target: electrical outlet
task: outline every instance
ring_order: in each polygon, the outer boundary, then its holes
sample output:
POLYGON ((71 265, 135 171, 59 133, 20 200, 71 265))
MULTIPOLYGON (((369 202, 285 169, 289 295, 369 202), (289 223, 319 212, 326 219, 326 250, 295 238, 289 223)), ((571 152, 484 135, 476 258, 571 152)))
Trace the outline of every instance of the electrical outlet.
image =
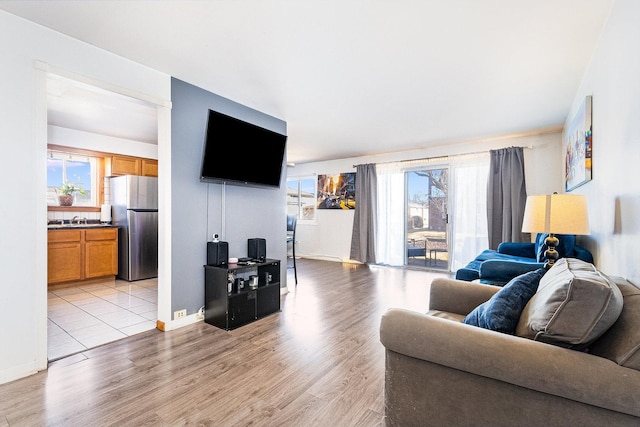
POLYGON ((187 315, 187 310, 185 309, 181 310, 179 310, 174 312, 174 320, 186 317, 187 315))

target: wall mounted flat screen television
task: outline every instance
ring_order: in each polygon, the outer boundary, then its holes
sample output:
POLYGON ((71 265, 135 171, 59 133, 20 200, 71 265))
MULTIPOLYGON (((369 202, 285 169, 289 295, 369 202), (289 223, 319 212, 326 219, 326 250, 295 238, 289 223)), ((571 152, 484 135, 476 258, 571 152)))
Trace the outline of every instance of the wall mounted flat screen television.
POLYGON ((279 188, 287 138, 287 136, 209 109, 208 119, 204 147, 200 181, 205 182, 224 183, 228 184, 279 188))

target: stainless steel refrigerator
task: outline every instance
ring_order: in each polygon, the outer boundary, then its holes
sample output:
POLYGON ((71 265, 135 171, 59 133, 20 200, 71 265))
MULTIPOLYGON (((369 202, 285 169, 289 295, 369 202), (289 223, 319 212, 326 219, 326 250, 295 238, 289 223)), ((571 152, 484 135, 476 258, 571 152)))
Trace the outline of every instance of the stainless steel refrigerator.
POLYGON ((110 178, 110 187, 113 224, 119 227, 118 241, 119 253, 118 278, 131 281, 157 277, 158 267, 158 189, 157 178, 141 176, 126 175, 110 178))

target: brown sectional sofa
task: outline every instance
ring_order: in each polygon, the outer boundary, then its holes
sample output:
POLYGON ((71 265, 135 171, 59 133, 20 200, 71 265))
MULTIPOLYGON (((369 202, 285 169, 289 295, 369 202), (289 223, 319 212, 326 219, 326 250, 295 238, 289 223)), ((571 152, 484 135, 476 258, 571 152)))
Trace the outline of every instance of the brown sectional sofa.
POLYGON ((499 291, 499 287, 449 279, 435 279, 430 287, 430 312, 422 313, 401 309, 391 309, 382 316, 380 338, 386 352, 385 383, 385 424, 389 426, 640 426, 640 289, 623 278, 610 277, 620 290, 623 298, 622 312, 610 328, 586 349, 578 350, 460 323, 468 313, 499 291))

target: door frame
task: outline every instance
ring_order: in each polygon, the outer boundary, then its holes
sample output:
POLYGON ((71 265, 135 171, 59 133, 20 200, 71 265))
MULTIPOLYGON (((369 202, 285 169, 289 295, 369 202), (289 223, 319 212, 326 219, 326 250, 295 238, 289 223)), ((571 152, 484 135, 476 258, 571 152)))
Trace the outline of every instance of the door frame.
POLYGON ((47 78, 48 74, 54 74, 126 96, 147 102, 156 106, 158 114, 158 187, 159 195, 158 206, 159 210, 158 227, 158 324, 170 324, 171 320, 171 210, 171 157, 171 101, 166 100, 86 77, 51 65, 43 61, 37 60, 33 62, 35 79, 35 125, 36 163, 42 165, 38 170, 36 177, 39 189, 35 196, 36 216, 38 223, 43 224, 36 232, 35 274, 37 281, 35 297, 36 337, 36 370, 45 370, 48 366, 48 339, 47 335, 48 297, 47 273, 48 269, 47 254, 47 229, 44 225, 47 219, 46 191, 47 193, 46 158, 48 138, 48 128, 47 117, 48 105, 47 78))

